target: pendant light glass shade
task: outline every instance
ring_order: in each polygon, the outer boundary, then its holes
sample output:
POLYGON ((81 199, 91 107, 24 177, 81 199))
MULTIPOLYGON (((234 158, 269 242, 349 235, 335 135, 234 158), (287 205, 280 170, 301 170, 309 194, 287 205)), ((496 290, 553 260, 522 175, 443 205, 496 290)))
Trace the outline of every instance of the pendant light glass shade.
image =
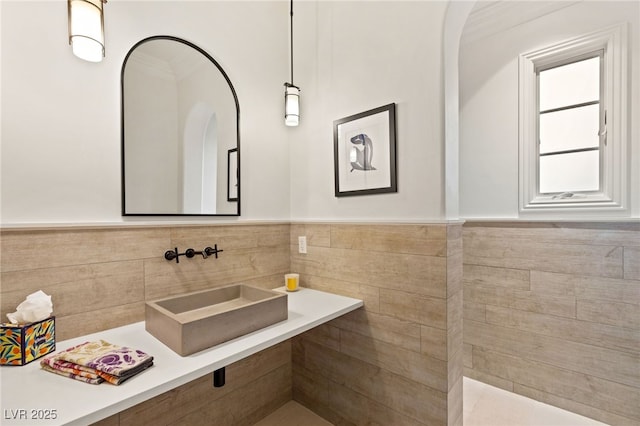
POLYGON ((294 68, 293 63, 294 58, 293 55, 293 40, 294 34, 293 29, 293 0, 290 0, 290 61, 291 83, 284 83, 285 89, 285 126, 299 126, 300 113, 299 109, 300 103, 300 89, 293 83, 293 72, 294 68))
POLYGON ((285 126, 298 126, 299 122, 300 113, 299 112, 299 88, 291 84, 285 83, 285 126))
POLYGON ((69 42, 72 47, 73 54, 81 59, 93 62, 101 62, 105 55, 104 40, 104 27, 103 0, 68 0, 68 10, 69 42))

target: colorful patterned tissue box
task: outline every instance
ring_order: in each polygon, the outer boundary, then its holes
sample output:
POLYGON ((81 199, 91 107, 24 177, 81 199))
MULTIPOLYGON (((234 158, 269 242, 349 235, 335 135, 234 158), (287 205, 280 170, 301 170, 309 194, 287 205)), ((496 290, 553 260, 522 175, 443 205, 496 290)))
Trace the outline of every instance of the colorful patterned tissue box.
POLYGON ((0 365, 7 365, 18 366, 27 364, 55 350, 55 317, 52 316, 44 320, 28 324, 21 325, 5 324, 0 324, 0 365))

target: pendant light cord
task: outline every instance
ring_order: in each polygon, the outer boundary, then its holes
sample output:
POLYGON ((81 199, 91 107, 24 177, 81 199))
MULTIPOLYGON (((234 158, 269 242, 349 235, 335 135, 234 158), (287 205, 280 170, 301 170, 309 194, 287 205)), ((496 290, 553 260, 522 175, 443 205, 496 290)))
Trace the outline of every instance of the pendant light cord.
POLYGON ((294 67, 293 62, 293 0, 291 0, 290 3, 290 32, 291 30, 290 46, 291 78, 291 85, 294 85, 293 76, 293 71, 294 67))

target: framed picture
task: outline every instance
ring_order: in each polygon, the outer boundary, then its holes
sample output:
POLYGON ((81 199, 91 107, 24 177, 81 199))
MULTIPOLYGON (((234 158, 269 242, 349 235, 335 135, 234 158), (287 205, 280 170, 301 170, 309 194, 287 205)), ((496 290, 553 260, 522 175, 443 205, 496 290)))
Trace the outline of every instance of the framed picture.
POLYGON ((334 121, 334 157, 335 179, 335 197, 397 192, 396 175, 396 140, 395 117, 395 103, 381 107, 334 121))
POLYGON ((227 201, 238 201, 238 183, 239 179, 238 172, 239 174, 238 165, 238 150, 239 149, 236 148, 228 150, 228 168, 227 191, 227 201))

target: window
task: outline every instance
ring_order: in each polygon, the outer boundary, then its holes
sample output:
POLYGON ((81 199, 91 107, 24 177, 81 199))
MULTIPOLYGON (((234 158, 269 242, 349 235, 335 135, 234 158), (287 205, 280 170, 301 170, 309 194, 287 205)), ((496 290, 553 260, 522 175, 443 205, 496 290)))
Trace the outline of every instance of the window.
POLYGON ((620 25, 589 35, 525 54, 520 56, 520 165, 519 169, 520 213, 533 211, 584 210, 614 210, 625 211, 627 199, 626 136, 626 26, 620 25))
POLYGON ((567 64, 554 65, 537 70, 538 84, 538 159, 539 163, 538 176, 538 186, 540 194, 550 194, 557 198, 569 198, 576 192, 600 191, 600 166, 601 140, 605 140, 603 113, 601 98, 601 70, 603 51, 599 51, 595 57, 573 60, 567 64))

